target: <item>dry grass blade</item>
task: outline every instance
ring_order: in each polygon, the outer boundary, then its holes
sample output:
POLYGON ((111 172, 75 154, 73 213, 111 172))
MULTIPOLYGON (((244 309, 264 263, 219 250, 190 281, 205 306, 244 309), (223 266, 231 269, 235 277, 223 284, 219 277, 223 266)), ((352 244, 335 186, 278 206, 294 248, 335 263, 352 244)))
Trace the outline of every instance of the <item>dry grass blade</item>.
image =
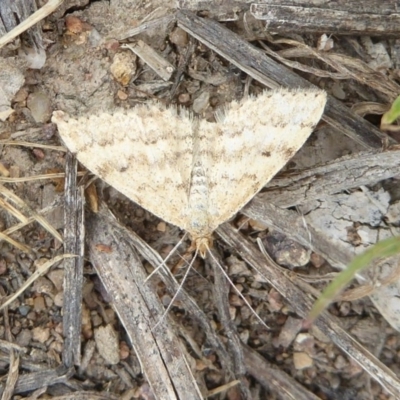
POLYGON ((169 81, 175 69, 173 65, 169 62, 162 56, 156 52, 153 48, 141 40, 138 40, 137 42, 130 45, 126 44, 121 45, 121 48, 128 49, 141 58, 143 62, 144 62, 165 81, 169 81))
MULTIPOLYGON (((10 178, 4 177, 0 177, 0 183, 11 183, 30 182, 34 181, 43 180, 65 178, 65 173, 61 172, 59 173, 51 173, 47 174, 15 178, 16 177, 10 178)), ((80 172, 79 171, 78 176, 84 176, 86 172, 80 172)))
MULTIPOLYGON (((7 237, 13 233, 18 231, 29 224, 34 222, 36 218, 32 217, 29 217, 24 221, 16 224, 8 228, 2 232, 0 232, 0 235, 3 235, 7 237)), ((51 205, 39 211, 39 214, 45 214, 50 212, 54 210, 54 205, 51 205)))
MULTIPOLYGON (((260 42, 260 44, 265 51, 265 52, 281 62, 285 65, 289 67, 321 77, 336 79, 342 80, 343 79, 350 79, 351 77, 349 73, 337 73, 324 70, 317 68, 295 61, 288 60, 281 54, 285 51, 280 52, 276 52, 270 49, 264 42, 260 42)), ((296 57, 301 57, 310 56, 310 52, 306 51, 301 52, 304 54, 299 54, 298 50, 296 53, 296 57)), ((284 54, 287 56, 289 54, 284 54)))
POLYGON ((361 60, 338 54, 332 54, 323 58, 330 66, 337 66, 341 69, 344 69, 351 74, 351 78, 378 91, 386 96, 388 102, 393 102, 400 90, 400 86, 393 81, 390 80, 381 73, 374 70, 361 60))
POLYGON ((375 102, 361 102, 352 106, 352 111, 354 112, 358 115, 363 117, 368 114, 382 115, 383 114, 387 111, 388 111, 389 107, 387 104, 383 104, 375 102))
POLYGON ((210 397, 226 391, 231 388, 241 383, 239 382, 241 381, 235 380, 209 391, 207 394, 209 398, 210 397))
POLYGON ((39 266, 37 269, 19 289, 13 294, 5 298, 0 306, 0 310, 4 309, 7 306, 12 302, 19 296, 37 279, 48 271, 50 267, 64 259, 68 258, 77 257, 74 255, 64 254, 55 257, 39 266))
POLYGON ((340 54, 328 52, 320 52, 305 44, 294 40, 286 39, 281 39, 271 42, 274 44, 282 44, 294 46, 295 47, 276 52, 267 47, 265 43, 261 42, 262 46, 267 53, 281 62, 286 65, 318 76, 341 80, 346 79, 353 79, 378 91, 385 95, 389 102, 394 100, 396 96, 400 91, 400 86, 380 73, 376 71, 369 66, 362 60, 340 54), (309 58, 312 57, 321 61, 337 72, 331 72, 288 60, 288 58, 303 57, 309 58))
MULTIPOLYGON (((0 232, 0 241, 3 240, 14 246, 22 251, 22 252, 27 253, 32 253, 32 249, 29 247, 13 239, 9 236, 3 232, 0 232)), ((25 225, 24 223, 23 226, 25 225)))
MULTIPOLYGON (((62 236, 49 224, 45 218, 40 215, 21 199, 12 192, 0 184, 0 194, 2 195, 22 209, 24 213, 34 218, 36 222, 37 222, 46 230, 58 240, 58 241, 63 242, 62 236)), ((25 216, 23 222, 27 220, 25 216)))
POLYGON ((118 40, 118 41, 122 41, 131 38, 140 34, 141 33, 163 26, 168 25, 174 22, 175 18, 174 14, 170 13, 168 15, 153 19, 149 20, 148 21, 148 17, 152 18, 150 13, 145 19, 146 21, 143 20, 139 25, 133 28, 127 27, 129 28, 123 30, 122 32, 118 32, 112 37, 118 40))
MULTIPOLYGON (((20 221, 22 226, 24 226, 28 223, 29 219, 25 217, 22 213, 10 204, 4 200, 5 199, 0 198, 0 207, 7 211, 17 219, 20 221)), ((10 232, 0 232, 0 240, 4 240, 22 251, 26 253, 31 253, 33 249, 11 238, 9 235, 10 232)), ((0 190, 1 193, 1 187, 0 190)))
POLYGON ((19 355, 15 350, 11 350, 10 355, 9 371, 8 372, 6 384, 2 396, 2 400, 7 400, 13 398, 15 386, 19 376, 19 371, 20 359, 19 355))
POLYGON ((19 146, 33 148, 40 148, 44 149, 57 151, 66 152, 67 150, 65 147, 61 146, 46 145, 38 143, 34 143, 30 142, 13 140, 0 140, 0 144, 5 145, 19 146))
POLYGON ((61 4, 65 0, 49 0, 48 3, 34 13, 32 15, 9 32, 0 38, 0 48, 1 48, 13 40, 18 36, 45 18, 57 9, 61 4))
MULTIPOLYGON (((21 222, 24 223, 26 223, 28 219, 22 213, 9 203, 5 201, 6 200, 0 198, 0 207, 1 207, 12 215, 21 222)), ((0 186, 0 194, 2 189, 0 186)))

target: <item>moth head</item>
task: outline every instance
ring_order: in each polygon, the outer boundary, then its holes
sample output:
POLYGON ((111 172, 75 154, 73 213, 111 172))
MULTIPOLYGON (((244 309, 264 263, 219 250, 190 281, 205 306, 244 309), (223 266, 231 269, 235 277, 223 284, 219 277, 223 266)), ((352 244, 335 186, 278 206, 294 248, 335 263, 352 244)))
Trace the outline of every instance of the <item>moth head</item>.
POLYGON ((210 237, 198 237, 193 240, 193 244, 197 251, 203 259, 206 257, 207 250, 208 252, 212 246, 212 238, 210 237))

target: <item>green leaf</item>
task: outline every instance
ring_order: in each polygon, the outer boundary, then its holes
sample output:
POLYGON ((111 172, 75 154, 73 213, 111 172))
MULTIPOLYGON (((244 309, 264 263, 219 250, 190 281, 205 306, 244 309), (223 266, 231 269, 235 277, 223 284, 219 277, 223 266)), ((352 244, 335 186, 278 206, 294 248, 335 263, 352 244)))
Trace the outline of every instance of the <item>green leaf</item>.
POLYGON ((393 237, 379 242, 368 249, 363 253, 355 257, 348 267, 339 274, 324 291, 314 304, 314 305, 309 315, 308 322, 310 323, 316 319, 329 305, 351 281, 355 276, 358 273, 370 265, 375 260, 379 258, 387 258, 400 253, 400 237, 393 237))
POLYGON ((391 106, 390 110, 383 114, 381 121, 381 126, 392 124, 400 115, 400 96, 398 96, 391 106))

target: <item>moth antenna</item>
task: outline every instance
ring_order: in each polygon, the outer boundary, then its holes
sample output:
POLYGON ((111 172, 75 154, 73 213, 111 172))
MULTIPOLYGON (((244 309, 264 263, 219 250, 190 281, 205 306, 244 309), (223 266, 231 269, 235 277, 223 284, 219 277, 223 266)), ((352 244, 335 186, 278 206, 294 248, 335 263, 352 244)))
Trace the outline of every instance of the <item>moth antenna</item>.
POLYGON ((208 252, 212 258, 221 270, 227 280, 231 286, 238 295, 244 302, 250 310, 252 313, 258 320, 266 329, 270 329, 270 328, 261 318, 252 307, 241 292, 237 289, 233 282, 222 266, 209 249, 208 252))
POLYGON ((196 379, 194 375, 193 376, 192 368, 191 368, 189 363, 184 353, 182 353, 183 357, 183 360, 186 366, 187 366, 187 370, 189 371, 190 375, 191 378, 194 383, 195 388, 198 393, 199 397, 199 398, 203 398, 203 394, 200 389, 196 381, 196 379))
POLYGON ((194 256, 190 263, 180 284, 175 294, 171 300, 165 311, 158 322, 155 325, 152 329, 153 332, 157 327, 164 319, 165 317, 168 313, 177 297, 185 282, 189 273, 198 254, 198 250, 196 249, 194 256))
POLYGON ((174 265, 171 269, 171 273, 174 275, 182 268, 184 264, 189 264, 189 255, 191 259, 196 249, 196 246, 192 243, 190 246, 183 255, 176 265, 174 265))
POLYGON ((166 263, 172 255, 176 252, 178 248, 183 242, 186 238, 187 237, 187 233, 185 231, 185 234, 168 254, 160 265, 150 273, 150 275, 146 278, 145 283, 147 283, 156 272, 157 274, 159 270, 165 266, 166 266, 166 263))

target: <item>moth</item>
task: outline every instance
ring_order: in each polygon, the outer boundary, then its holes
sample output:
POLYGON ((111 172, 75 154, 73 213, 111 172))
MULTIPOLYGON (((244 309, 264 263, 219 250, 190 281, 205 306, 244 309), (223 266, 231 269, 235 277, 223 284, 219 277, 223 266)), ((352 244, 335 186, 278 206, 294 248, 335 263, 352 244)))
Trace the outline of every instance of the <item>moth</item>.
POLYGON ((131 109, 73 118, 61 111, 54 112, 52 120, 57 125, 60 136, 66 146, 86 168, 133 201, 162 219, 187 231, 200 255, 204 258, 211 245, 213 231, 236 213, 276 175, 302 146, 312 132, 323 113, 326 101, 326 93, 318 89, 279 89, 234 101, 215 112, 216 123, 196 118, 186 110, 154 103, 139 105, 131 109))

